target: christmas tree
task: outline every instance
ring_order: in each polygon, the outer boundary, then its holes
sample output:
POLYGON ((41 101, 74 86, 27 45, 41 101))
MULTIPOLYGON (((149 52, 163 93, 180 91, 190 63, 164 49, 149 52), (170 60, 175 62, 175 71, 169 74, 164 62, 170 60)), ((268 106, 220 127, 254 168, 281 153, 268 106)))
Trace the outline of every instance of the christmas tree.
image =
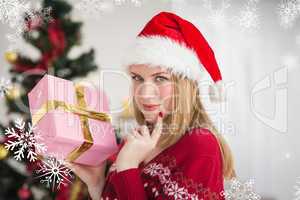
MULTIPOLYGON (((98 69, 94 62, 94 50, 92 49, 74 59, 68 57, 71 49, 80 44, 81 35, 80 32, 82 23, 73 21, 70 15, 73 7, 67 2, 60 0, 44 0, 42 3, 42 10, 51 11, 44 16, 39 11, 27 13, 22 17, 24 25, 24 30, 21 35, 25 41, 30 44, 40 52, 40 58, 35 60, 23 55, 22 52, 9 52, 5 54, 6 59, 11 65, 10 73, 11 75, 11 88, 5 92, 5 100, 8 108, 7 115, 16 115, 21 116, 25 123, 23 128, 21 123, 17 127, 17 131, 22 131, 20 128, 29 129, 28 124, 31 121, 28 103, 27 94, 43 76, 46 73, 59 77, 70 80, 74 78, 86 76, 89 72, 98 69), (44 17, 48 17, 46 21, 43 17, 44 17)), ((0 182, 1 186, 0 195, 0 199, 87 199, 87 193, 83 183, 76 177, 72 184, 65 186, 54 192, 39 180, 33 177, 33 172, 36 168, 38 162, 30 162, 25 159, 20 161, 15 161, 13 152, 9 151, 5 148, 5 144, 9 139, 6 134, 7 128, 15 126, 14 120, 10 120, 8 124, 0 124, 0 164, 0 182)))

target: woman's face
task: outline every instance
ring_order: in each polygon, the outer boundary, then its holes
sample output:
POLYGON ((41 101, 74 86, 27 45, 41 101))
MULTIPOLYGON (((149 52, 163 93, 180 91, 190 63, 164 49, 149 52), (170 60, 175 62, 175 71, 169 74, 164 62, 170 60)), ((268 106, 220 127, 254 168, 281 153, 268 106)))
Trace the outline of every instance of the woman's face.
POLYGON ((165 69, 160 67, 150 67, 146 65, 131 65, 129 68, 129 73, 132 78, 132 82, 133 96, 135 100, 138 107, 143 114, 146 121, 154 123, 156 121, 159 111, 161 111, 165 114, 171 112, 172 99, 173 85, 171 81, 171 73, 165 69))

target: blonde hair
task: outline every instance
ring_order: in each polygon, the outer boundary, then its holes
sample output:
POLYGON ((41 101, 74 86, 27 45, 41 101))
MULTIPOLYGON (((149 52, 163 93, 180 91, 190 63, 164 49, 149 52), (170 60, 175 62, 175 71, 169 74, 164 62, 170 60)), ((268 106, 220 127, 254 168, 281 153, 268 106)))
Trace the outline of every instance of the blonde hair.
MULTIPOLYGON (((236 176, 234 168, 234 164, 233 157, 232 153, 226 141, 214 126, 203 106, 200 99, 199 90, 197 82, 186 78, 185 76, 172 73, 171 80, 174 83, 172 101, 172 112, 164 117, 163 126, 163 130, 164 134, 162 134, 158 142, 158 147, 165 148, 175 143, 190 129, 197 127, 203 127, 209 129, 216 137, 219 144, 222 155, 223 169, 223 175, 225 179, 230 179, 236 176), (165 130, 164 127, 169 127, 165 130)), ((142 113, 138 108, 133 97, 133 109, 136 120, 139 125, 145 124, 145 119, 142 113)))

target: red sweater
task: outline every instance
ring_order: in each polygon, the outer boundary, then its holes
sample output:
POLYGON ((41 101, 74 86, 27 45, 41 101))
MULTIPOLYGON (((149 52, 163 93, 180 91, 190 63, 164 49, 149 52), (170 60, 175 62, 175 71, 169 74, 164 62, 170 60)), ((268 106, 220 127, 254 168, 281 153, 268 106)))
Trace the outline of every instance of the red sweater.
MULTIPOLYGON (((118 172, 114 169, 109 171, 106 180, 104 188, 102 193, 101 200, 148 200, 152 199, 163 200, 183 199, 190 200, 224 200, 222 193, 224 189, 222 171, 222 160, 221 153, 218 142, 214 135, 208 129, 200 128, 194 128, 188 132, 174 144, 165 149, 145 165, 142 163, 136 168, 132 168, 118 172)), ((111 157, 111 161, 115 160, 117 154, 111 157)), ((121 143, 120 149, 125 144, 121 143)))

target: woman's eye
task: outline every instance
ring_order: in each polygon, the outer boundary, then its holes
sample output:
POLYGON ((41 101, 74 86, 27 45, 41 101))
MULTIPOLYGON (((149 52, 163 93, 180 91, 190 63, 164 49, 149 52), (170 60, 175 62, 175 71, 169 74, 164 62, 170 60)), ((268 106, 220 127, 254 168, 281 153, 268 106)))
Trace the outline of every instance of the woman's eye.
POLYGON ((162 76, 158 76, 157 75, 156 80, 160 82, 167 81, 169 79, 167 78, 162 76))
POLYGON ((137 76, 135 75, 131 77, 133 78, 132 79, 136 81, 139 81, 141 79, 137 76))

